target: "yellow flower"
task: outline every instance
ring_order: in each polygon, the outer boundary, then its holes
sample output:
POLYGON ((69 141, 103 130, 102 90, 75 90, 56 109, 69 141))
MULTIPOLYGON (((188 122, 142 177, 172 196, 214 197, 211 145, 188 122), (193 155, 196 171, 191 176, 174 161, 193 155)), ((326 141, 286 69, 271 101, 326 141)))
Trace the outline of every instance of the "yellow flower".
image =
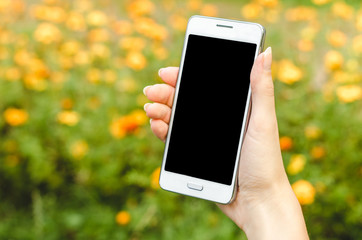
POLYGON ((130 222, 131 218, 130 214, 126 211, 120 211, 116 216, 115 221, 116 219, 116 222, 120 225, 126 225, 130 222))
POLYGON ((8 58, 9 54, 8 48, 7 50, 5 47, 1 47, 0 45, 0 60, 4 60, 8 58))
POLYGON ((5 119, 5 122, 12 126, 17 126, 22 125, 26 123, 28 119, 28 114, 25 110, 16 108, 7 108, 4 112, 3 114, 5 119))
POLYGON ((308 205, 313 203, 315 197, 316 191, 313 185, 309 182, 305 180, 298 180, 298 181, 292 184, 292 188, 297 198, 301 205, 308 205))
POLYGON ((33 73, 31 73, 25 75, 23 80, 26 87, 27 88, 31 90, 40 91, 44 91, 47 87, 48 85, 44 78, 41 77, 33 73))
POLYGON ((320 129, 316 126, 311 125, 306 127, 304 132, 306 137, 309 139, 316 139, 320 137, 322 133, 320 129))
POLYGON ((79 121, 80 117, 78 113, 74 111, 63 111, 59 113, 58 112, 57 118, 58 122, 65 125, 71 126, 75 126, 79 121))
POLYGON ((336 16, 346 20, 349 20, 353 18, 354 11, 352 7, 346 3, 342 1, 337 1, 339 2, 335 2, 332 6, 332 13, 336 16))
POLYGON ((70 30, 77 31, 84 31, 86 28, 86 26, 84 18, 82 14, 77 12, 70 12, 68 16, 66 21, 66 25, 70 30))
POLYGON ((90 63, 90 56, 88 52, 86 51, 79 51, 74 57, 74 63, 80 65, 86 65, 90 63))
POLYGON ((19 68, 15 67, 11 67, 7 69, 6 70, 4 76, 6 80, 11 81, 18 81, 21 77, 21 72, 19 68))
POLYGON ((145 15, 147 15, 153 12, 155 7, 154 8, 154 4, 151 1, 147 0, 132 0, 127 6, 127 11, 131 17, 139 17, 145 15))
POLYGON ((286 12, 285 16, 288 21, 308 21, 315 20, 317 17, 317 12, 315 8, 309 7, 302 6, 298 7, 292 8, 286 10, 286 12))
POLYGON ((347 40, 347 39, 346 35, 342 32, 338 30, 334 30, 330 32, 327 37, 328 42, 334 47, 341 47, 345 45, 347 40))
POLYGON ((111 53, 109 48, 106 45, 98 43, 92 45, 90 51, 92 59, 98 58, 103 59, 107 58, 109 57, 111 53))
POLYGON ((358 31, 362 31, 362 11, 360 11, 356 17, 356 28, 358 31))
POLYGON ((340 101, 348 103, 362 99, 362 90, 361 86, 355 85, 354 84, 352 85, 339 86, 336 91, 338 97, 340 101))
POLYGON ((277 77, 280 81, 285 83, 288 84, 292 84, 296 82, 300 81, 303 75, 301 69, 296 66, 289 60, 281 60, 279 63, 277 77))
POLYGON ((131 51, 133 52, 129 52, 126 57, 125 62, 127 66, 135 70, 141 70, 146 67, 147 61, 143 54, 137 51, 131 51))
POLYGON ((104 81, 107 83, 113 83, 117 80, 117 76, 116 72, 110 69, 108 69, 104 71, 104 81))
POLYGON ((308 52, 313 50, 314 46, 313 42, 309 40, 305 40, 303 39, 298 41, 298 45, 297 45, 299 50, 304 52, 308 52))
POLYGON ((51 43, 60 41, 62 35, 59 29, 54 25, 50 23, 42 23, 40 24, 39 24, 34 33, 34 38, 38 41, 45 44, 49 44, 51 43))
POLYGON ((119 46, 123 49, 134 51, 140 51, 144 49, 146 45, 146 42, 144 38, 138 37, 123 37, 119 42, 119 46))
POLYGON ((353 38, 352 46, 353 50, 356 54, 361 54, 362 52, 362 34, 358 35, 353 38))
POLYGON ((100 82, 101 78, 101 71, 99 69, 95 68, 92 68, 88 70, 86 77, 87 80, 92 83, 96 83, 100 82))
POLYGON ((87 16, 87 22, 90 26, 94 26, 97 27, 106 25, 108 23, 108 19, 107 15, 103 12, 98 10, 92 10, 87 16))
POLYGON ((302 171, 303 170, 306 163, 306 157, 302 154, 295 154, 291 156, 291 159, 289 164, 287 168, 287 172, 291 175, 295 175, 302 171))
POLYGON ((151 187, 154 189, 158 189, 160 188, 159 183, 160 171, 161 171, 160 167, 159 167, 155 169, 151 175, 151 187))
POLYGON ((218 12, 218 10, 216 6, 212 4, 205 4, 201 9, 200 11, 201 15, 209 16, 213 17, 217 16, 218 12))
POLYGON ((317 5, 323 5, 330 2, 332 0, 312 0, 313 3, 317 5))
POLYGON ((122 79, 119 83, 118 81, 117 87, 116 85, 118 91, 123 92, 130 92, 128 93, 135 92, 137 89, 137 84, 135 80, 131 78, 124 78, 126 79, 122 79))
POLYGON ((241 15, 245 18, 249 20, 253 19, 257 19, 258 18, 262 15, 263 11, 263 8, 259 5, 255 3, 249 3, 245 5, 244 5, 241 10, 241 15))
POLYGON ((167 49, 163 47, 157 46, 159 47, 153 47, 152 49, 154 54, 157 59, 161 60, 165 60, 168 56, 169 55, 167 49))
POLYGON ((344 61, 342 54, 337 51, 333 50, 329 50, 326 54, 324 58, 325 66, 327 69, 331 70, 335 70, 340 69, 344 61))
POLYGON ((310 154, 314 159, 320 159, 324 157, 326 153, 324 148, 321 146, 315 146, 311 149, 310 154))
POLYGON ((80 140, 71 145, 71 155, 76 159, 81 159, 88 153, 89 147, 86 141, 82 140, 80 140))
POLYGON ((293 147, 293 142, 291 138, 286 136, 284 136, 279 139, 280 143, 280 146, 282 151, 289 150, 293 147))
POLYGON ((67 17, 67 15, 64 9, 59 7, 53 6, 47 6, 39 5, 35 5, 32 9, 32 13, 35 18, 42 20, 50 21, 52 22, 59 23, 64 22, 67 17))
POLYGON ((80 49, 80 43, 78 41, 70 40, 71 41, 67 41, 62 44, 60 50, 62 54, 69 56, 74 56, 80 49))

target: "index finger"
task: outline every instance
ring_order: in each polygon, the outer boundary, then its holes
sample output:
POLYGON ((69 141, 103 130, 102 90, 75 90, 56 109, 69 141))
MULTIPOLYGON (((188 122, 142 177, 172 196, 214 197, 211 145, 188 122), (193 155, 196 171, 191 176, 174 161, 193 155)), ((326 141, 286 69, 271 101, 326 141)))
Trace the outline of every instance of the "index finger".
POLYGON ((176 86, 177 78, 179 72, 179 68, 177 67, 167 67, 165 68, 161 68, 158 73, 162 80, 166 83, 174 87, 176 86))

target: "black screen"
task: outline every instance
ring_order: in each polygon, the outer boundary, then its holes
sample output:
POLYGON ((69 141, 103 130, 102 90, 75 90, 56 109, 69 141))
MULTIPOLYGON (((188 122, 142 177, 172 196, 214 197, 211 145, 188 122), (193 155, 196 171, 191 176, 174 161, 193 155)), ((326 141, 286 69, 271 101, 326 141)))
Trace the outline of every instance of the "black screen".
POLYGON ((166 160, 165 170, 224 184, 231 185, 235 165, 250 81, 250 74, 256 50, 256 44, 194 35, 189 35, 177 102, 166 160))

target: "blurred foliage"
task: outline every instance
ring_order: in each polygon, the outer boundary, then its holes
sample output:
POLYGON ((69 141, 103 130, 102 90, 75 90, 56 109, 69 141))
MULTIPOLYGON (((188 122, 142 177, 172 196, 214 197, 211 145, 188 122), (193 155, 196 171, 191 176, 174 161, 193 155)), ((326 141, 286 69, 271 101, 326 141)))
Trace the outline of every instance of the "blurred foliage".
POLYGON ((159 82, 157 72, 160 67, 179 64, 185 28, 189 17, 196 14, 259 22, 267 28, 266 46, 272 46, 274 58, 273 69, 280 134, 280 142, 287 171, 294 190, 303 208, 311 239, 357 239, 362 237, 362 127, 362 86, 362 10, 360 1, 335 1, 327 0, 293 1, 264 0, 246 1, 215 1, 131 0, 127 1, 53 0, 33 1, 13 0, 0 0, 0 7, 0 215, 0 239, 187 239, 245 239, 245 235, 211 203, 159 190, 157 183, 164 145, 151 134, 142 106, 147 102, 141 91, 144 86, 159 82))

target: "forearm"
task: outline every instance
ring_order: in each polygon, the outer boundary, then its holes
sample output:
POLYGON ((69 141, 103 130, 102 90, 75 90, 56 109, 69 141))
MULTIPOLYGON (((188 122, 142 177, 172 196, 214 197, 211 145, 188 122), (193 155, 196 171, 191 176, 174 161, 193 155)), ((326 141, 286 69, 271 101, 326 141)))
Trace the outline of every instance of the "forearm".
POLYGON ((237 199, 240 199, 238 203, 240 211, 235 212, 234 221, 240 228, 244 230, 249 240, 268 239, 300 239, 302 240, 309 239, 302 212, 300 205, 293 192, 287 180, 281 185, 277 185, 258 200, 252 199, 246 196, 237 199))

